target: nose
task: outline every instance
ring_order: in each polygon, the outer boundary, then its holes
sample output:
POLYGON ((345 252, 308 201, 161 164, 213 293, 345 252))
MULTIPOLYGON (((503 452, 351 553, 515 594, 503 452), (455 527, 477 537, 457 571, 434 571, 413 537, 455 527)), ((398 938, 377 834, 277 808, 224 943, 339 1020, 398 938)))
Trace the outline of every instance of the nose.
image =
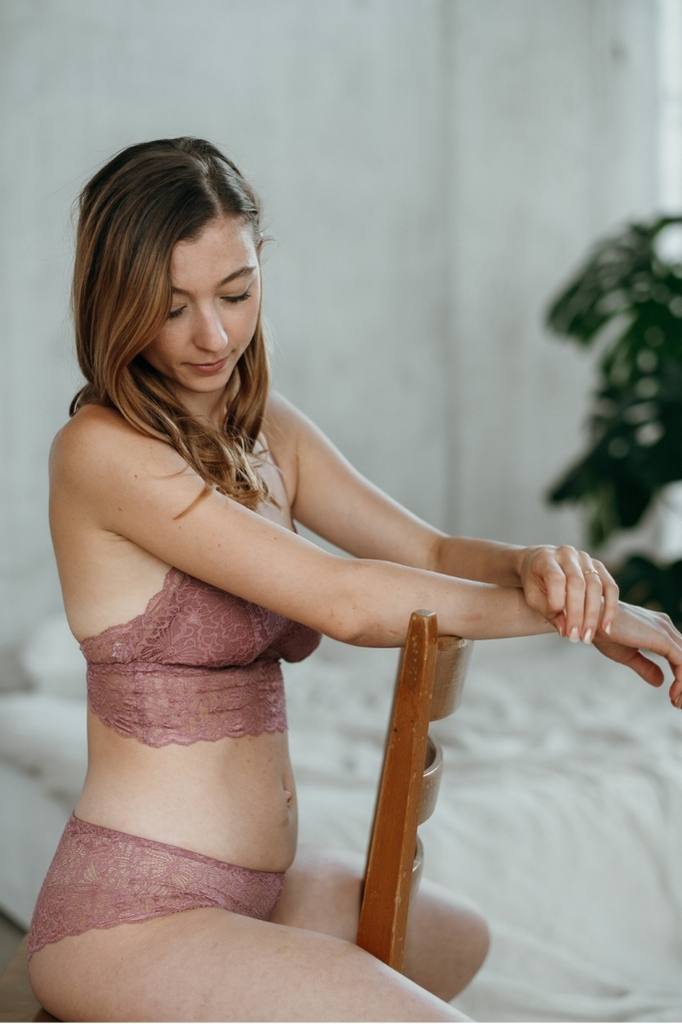
POLYGON ((210 354, 217 359, 226 354, 226 347, 228 343, 228 336, 218 314, 214 308, 199 313, 194 333, 194 341, 198 348, 210 354))

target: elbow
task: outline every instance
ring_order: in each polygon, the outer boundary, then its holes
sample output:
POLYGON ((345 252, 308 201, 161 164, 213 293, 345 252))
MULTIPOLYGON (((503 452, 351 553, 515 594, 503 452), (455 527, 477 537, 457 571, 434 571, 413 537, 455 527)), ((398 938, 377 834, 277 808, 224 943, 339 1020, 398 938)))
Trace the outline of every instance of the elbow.
POLYGON ((330 588, 330 599, 321 629, 326 635, 339 642, 355 646, 365 646, 363 639, 366 633, 366 616, 363 611, 361 598, 362 586, 357 572, 358 564, 356 559, 338 558, 336 585, 330 588))
POLYGON ((333 602, 333 606, 330 610, 331 614, 326 618, 326 626, 322 631, 331 638, 339 642, 355 646, 363 646, 363 634, 357 607, 350 602, 340 601, 333 602))
POLYGON ((328 620, 330 628, 322 630, 339 642, 360 647, 399 647, 404 645, 408 623, 402 628, 391 627, 383 614, 385 609, 375 600, 375 594, 382 591, 386 585, 382 582, 379 587, 375 587, 376 560, 364 559, 342 559, 334 607, 328 620))

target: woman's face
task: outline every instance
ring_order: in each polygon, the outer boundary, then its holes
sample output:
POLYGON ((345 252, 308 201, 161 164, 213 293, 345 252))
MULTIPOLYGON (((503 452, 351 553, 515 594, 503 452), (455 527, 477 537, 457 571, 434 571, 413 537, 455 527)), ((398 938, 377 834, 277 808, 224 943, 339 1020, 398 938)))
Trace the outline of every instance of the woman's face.
POLYGON ((217 397, 222 394, 236 364, 253 337, 260 307, 260 266, 251 226, 235 216, 222 216, 210 222, 196 240, 176 243, 171 253, 171 280, 173 291, 171 312, 159 334, 142 352, 143 357, 172 383, 173 390, 191 412, 211 413, 217 397), (200 367, 225 360, 224 364, 208 371, 200 367))

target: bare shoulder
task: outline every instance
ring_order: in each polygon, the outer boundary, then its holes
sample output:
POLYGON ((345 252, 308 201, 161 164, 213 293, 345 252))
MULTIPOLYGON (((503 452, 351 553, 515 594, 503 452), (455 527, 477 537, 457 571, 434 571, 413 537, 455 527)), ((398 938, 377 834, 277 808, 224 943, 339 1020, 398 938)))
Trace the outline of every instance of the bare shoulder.
MULTIPOLYGON (((82 500, 87 498, 90 511, 100 503, 105 505, 110 499, 109 479, 113 485, 114 476, 111 472, 115 465, 125 464, 129 471, 144 474, 173 473, 194 473, 187 463, 173 447, 165 441, 148 436, 130 426, 117 410, 92 404, 81 408, 55 435, 49 453, 49 472, 52 487, 63 485, 82 500)), ((204 485, 197 473, 194 479, 204 485)))
POLYGON ((161 563, 339 639, 354 635, 352 592, 348 561, 327 553, 280 522, 276 522, 205 483, 200 474, 167 442, 146 436, 117 418, 117 413, 99 408, 76 414, 55 436, 50 455, 53 520, 57 526, 55 532, 65 564, 75 548, 71 511, 76 510, 79 537, 88 536, 98 550, 89 563, 101 565, 126 551, 141 576, 144 559, 144 588, 149 589, 149 573, 153 567, 155 582, 161 563), (328 602, 319 602, 319 592, 336 596, 328 602))
POLYGON ((171 445, 164 441, 146 435, 132 427, 116 409, 92 404, 81 408, 57 433, 53 441, 50 454, 57 459, 81 455, 85 460, 92 451, 99 457, 108 449, 114 452, 120 450, 121 444, 130 449, 136 449, 142 454, 145 450, 157 452, 161 455, 167 453, 170 459, 174 455, 180 458, 171 445))
MULTIPOLYGON (((179 474, 195 497, 204 487, 202 478, 168 442, 147 435, 131 426, 116 409, 92 404, 81 408, 55 435, 49 452, 49 468, 51 487, 65 485, 70 493, 84 501, 90 511, 96 513, 99 505, 107 512, 118 471, 124 467, 128 473, 157 477, 179 474)), ((271 390, 266 406, 262 424, 265 441, 282 476, 289 507, 293 504, 297 481, 296 409, 281 393, 271 390)))

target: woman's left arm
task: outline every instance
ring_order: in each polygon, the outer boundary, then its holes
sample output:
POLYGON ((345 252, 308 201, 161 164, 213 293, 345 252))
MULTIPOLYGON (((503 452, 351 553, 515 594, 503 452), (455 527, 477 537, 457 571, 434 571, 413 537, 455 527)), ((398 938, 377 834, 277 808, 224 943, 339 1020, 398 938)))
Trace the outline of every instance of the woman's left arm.
POLYGON ((661 667, 641 653, 642 649, 667 656, 675 674, 668 693, 672 704, 682 709, 682 673, 679 668, 682 651, 682 636, 666 613, 625 604, 619 600, 619 588, 601 561, 594 559, 586 552, 567 545, 558 546, 546 545, 520 547, 483 540, 445 536, 439 547, 437 571, 523 589, 526 603, 554 625, 560 635, 590 643, 605 657, 629 667, 654 687, 662 686, 664 679, 661 667), (616 623, 615 635, 610 635, 614 619, 616 623))
POLYGON ((310 530, 356 558, 367 558, 393 562, 465 579, 522 590, 526 604, 554 626, 560 634, 590 642, 600 625, 607 632, 618 607, 618 587, 604 566, 587 553, 570 546, 539 545, 528 547, 475 538, 451 536, 415 515, 361 474, 314 422, 278 391, 270 390, 264 419, 267 438, 278 434, 283 449, 289 451, 291 487, 290 501, 292 517, 310 530))
POLYGON ((523 588, 526 603, 553 623, 561 636, 567 636, 575 642, 590 643, 600 627, 608 634, 619 604, 619 589, 615 581, 601 561, 593 558, 586 552, 569 545, 519 546, 472 538, 444 536, 438 544, 437 571, 499 585, 523 588))

